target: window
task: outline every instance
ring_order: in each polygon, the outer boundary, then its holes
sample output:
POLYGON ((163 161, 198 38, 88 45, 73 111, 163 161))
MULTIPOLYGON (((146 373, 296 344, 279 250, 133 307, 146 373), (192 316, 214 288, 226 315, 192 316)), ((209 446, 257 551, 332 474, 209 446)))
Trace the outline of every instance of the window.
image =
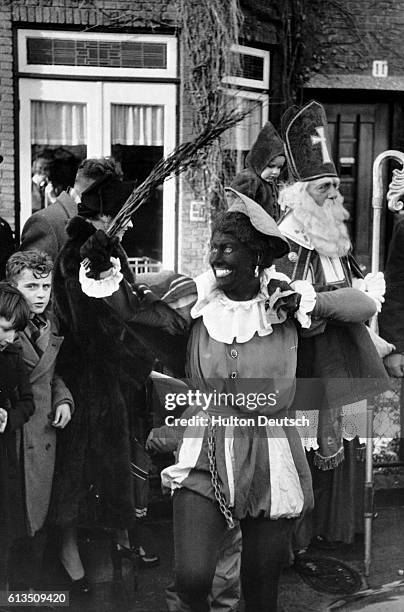
POLYGON ((240 54, 240 69, 237 74, 224 77, 223 82, 231 87, 224 90, 229 103, 242 109, 250 107, 251 111, 240 123, 226 133, 222 139, 222 144, 225 150, 224 160, 226 167, 226 174, 230 180, 245 167, 245 159, 259 132, 267 120, 268 114, 269 63, 270 57, 269 51, 238 45, 234 45, 231 52, 240 54), (249 90, 243 89, 247 86, 249 90))
MULTIPOLYGON (((176 40, 175 36, 114 34, 28 30, 20 30, 18 34, 19 52, 20 151, 19 162, 21 211, 20 216, 21 228, 32 212, 51 204, 58 192, 73 184, 76 167, 85 157, 100 157, 113 155, 121 164, 125 179, 140 184, 149 174, 155 164, 174 149, 176 142, 176 119, 177 87, 170 77, 176 77, 176 40), (63 169, 62 181, 56 183, 59 176, 57 168, 63 169), (75 81, 71 75, 83 77, 75 81)), ((175 197, 175 181, 167 181, 157 189, 134 216, 134 228, 127 231, 124 238, 128 255, 139 261, 150 261, 171 269, 175 267, 176 220, 175 197)))
POLYGON ((239 73, 233 75, 229 75, 223 79, 223 82, 232 85, 236 85, 242 87, 250 87, 263 90, 269 88, 270 70, 270 55, 269 51, 238 45, 233 45, 231 49, 232 53, 238 54, 240 62, 240 69, 239 73))
POLYGON ((175 36, 163 35, 117 34, 27 30, 18 30, 18 48, 19 64, 18 69, 20 73, 43 74, 47 75, 62 74, 72 75, 73 66, 75 76, 113 76, 150 78, 174 78, 178 75, 176 70, 177 58, 177 41, 175 36))

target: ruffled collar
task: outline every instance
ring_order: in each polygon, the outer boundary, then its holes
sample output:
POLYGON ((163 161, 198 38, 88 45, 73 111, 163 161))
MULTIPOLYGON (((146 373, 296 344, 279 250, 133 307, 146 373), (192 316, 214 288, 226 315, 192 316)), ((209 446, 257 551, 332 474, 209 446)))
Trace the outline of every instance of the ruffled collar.
POLYGON ((216 280, 212 269, 200 275, 195 279, 198 295, 198 299, 191 311, 191 317, 195 319, 201 317, 209 334, 213 339, 230 345, 235 340, 240 343, 248 342, 256 333, 260 336, 265 336, 271 334, 273 330, 272 325, 284 322, 287 317, 287 313, 275 305, 282 293, 278 291, 269 296, 268 285, 272 279, 289 282, 289 277, 276 271, 273 265, 261 273, 259 293, 253 298, 246 301, 235 301, 228 298, 216 285, 216 280))

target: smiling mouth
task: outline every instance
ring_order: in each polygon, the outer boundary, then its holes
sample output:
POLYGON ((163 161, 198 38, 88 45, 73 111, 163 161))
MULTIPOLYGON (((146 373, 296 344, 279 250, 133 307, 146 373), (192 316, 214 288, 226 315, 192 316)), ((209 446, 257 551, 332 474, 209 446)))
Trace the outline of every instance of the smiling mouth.
POLYGON ((217 278, 221 278, 226 277, 232 273, 232 270, 229 269, 215 268, 215 275, 217 278))

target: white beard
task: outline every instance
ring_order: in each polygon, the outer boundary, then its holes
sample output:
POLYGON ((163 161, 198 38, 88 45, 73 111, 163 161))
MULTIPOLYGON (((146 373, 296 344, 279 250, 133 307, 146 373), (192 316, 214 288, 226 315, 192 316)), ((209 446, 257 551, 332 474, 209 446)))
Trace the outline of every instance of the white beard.
POLYGON ((322 206, 318 206, 311 196, 307 193, 305 183, 300 182, 284 188, 280 195, 279 202, 282 208, 290 208, 295 219, 302 225, 307 236, 318 253, 330 257, 340 257, 346 255, 351 248, 351 244, 345 222, 349 217, 349 213, 343 206, 343 196, 339 194, 337 198, 332 200, 326 200, 322 206))

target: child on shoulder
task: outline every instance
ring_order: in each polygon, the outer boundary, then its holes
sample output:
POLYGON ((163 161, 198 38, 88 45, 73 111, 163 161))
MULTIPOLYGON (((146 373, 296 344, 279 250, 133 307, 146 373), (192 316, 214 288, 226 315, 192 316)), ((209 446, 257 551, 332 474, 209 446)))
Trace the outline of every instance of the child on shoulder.
POLYGON ((278 203, 278 191, 277 180, 286 161, 283 142, 271 122, 267 122, 258 135, 258 136, 246 158, 246 168, 236 175, 230 186, 237 191, 247 196, 262 206, 271 217, 278 221, 280 215, 278 203))

